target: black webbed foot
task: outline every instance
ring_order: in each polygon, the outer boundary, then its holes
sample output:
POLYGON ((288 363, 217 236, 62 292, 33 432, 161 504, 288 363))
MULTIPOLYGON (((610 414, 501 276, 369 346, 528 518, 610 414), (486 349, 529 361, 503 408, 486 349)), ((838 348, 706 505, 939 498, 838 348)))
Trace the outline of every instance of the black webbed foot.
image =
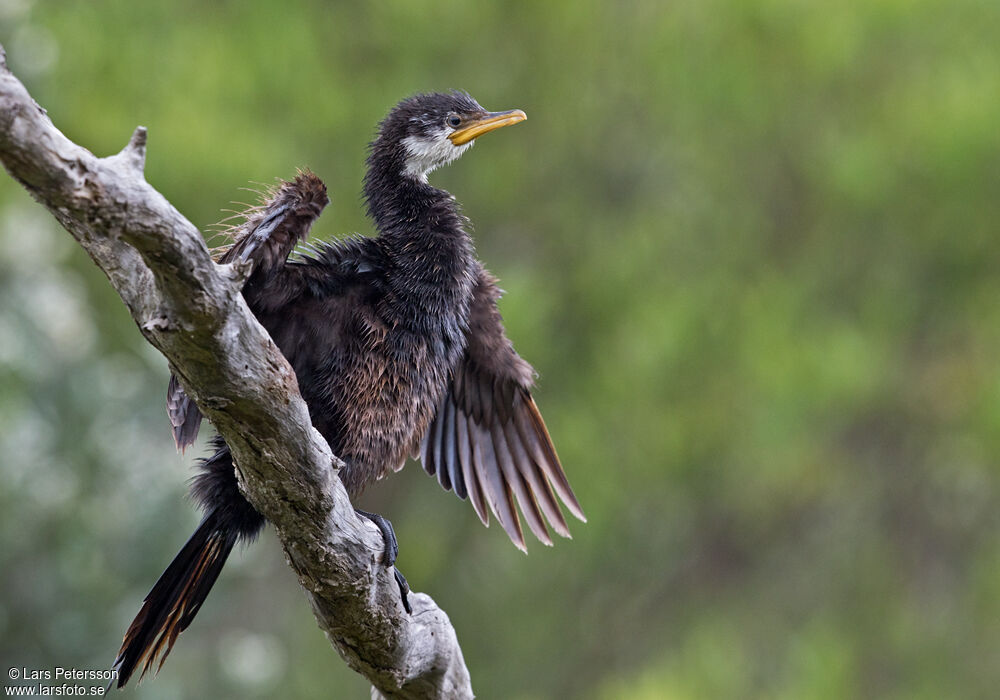
POLYGON ((385 545, 383 556, 383 563, 388 567, 393 567, 394 577, 399 588, 402 603, 407 613, 412 615, 412 609, 408 600, 409 586, 403 574, 394 566, 398 553, 398 543, 391 523, 383 516, 358 509, 354 509, 356 513, 374 523, 379 529, 382 534, 385 545))
POLYGON ((408 614, 412 614, 412 609, 408 600, 409 585, 407 581, 401 572, 393 566, 394 576, 400 591, 401 600, 405 610, 408 614))
POLYGON ((387 519, 380 515, 364 511, 359 509, 355 509, 355 513, 373 522, 378 527, 382 534, 385 546, 383 554, 383 563, 387 566, 393 566, 398 554, 398 543, 392 525, 387 519))

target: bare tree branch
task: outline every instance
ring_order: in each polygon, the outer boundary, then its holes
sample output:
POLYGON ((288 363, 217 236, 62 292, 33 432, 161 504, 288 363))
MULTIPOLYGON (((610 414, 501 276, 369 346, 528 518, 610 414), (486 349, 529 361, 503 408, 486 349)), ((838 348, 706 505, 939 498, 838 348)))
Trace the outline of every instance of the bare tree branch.
POLYGON ((470 679, 454 630, 446 614, 425 594, 411 594, 412 616, 404 612, 391 571, 380 563, 384 543, 376 526, 356 516, 336 472, 340 462, 312 426, 291 367, 245 305, 240 292, 246 268, 213 263, 198 230, 144 179, 146 129, 138 127, 127 146, 117 155, 101 159, 64 137, 8 69, 0 46, 0 159, 10 174, 59 220, 107 275, 147 340, 163 354, 187 391, 229 444, 238 466, 241 487, 249 501, 274 525, 290 564, 309 598, 319 625, 346 662, 374 684, 373 695, 394 698, 473 698, 470 679))

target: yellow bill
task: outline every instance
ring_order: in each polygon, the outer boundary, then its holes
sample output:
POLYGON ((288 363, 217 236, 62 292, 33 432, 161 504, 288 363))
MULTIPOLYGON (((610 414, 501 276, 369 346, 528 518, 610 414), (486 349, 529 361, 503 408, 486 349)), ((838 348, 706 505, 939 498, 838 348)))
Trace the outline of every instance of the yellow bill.
POLYGON ((526 114, 520 109, 489 113, 462 126, 448 136, 452 143, 457 146, 465 144, 486 133, 493 130, 518 123, 527 119, 526 114))

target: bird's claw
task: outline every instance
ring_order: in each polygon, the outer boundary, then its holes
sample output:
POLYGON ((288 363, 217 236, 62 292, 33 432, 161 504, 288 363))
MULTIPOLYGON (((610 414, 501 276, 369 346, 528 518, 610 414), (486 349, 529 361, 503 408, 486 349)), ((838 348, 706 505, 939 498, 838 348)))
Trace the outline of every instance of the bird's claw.
POLYGON ((398 555, 398 543, 391 523, 383 516, 358 509, 354 509, 356 513, 374 523, 379 529, 383 536, 384 546, 382 561, 386 566, 393 568, 394 576, 400 592, 401 601, 407 613, 412 615, 412 610, 408 598, 408 594, 410 590, 407 580, 403 575, 394 565, 398 555))
POLYGON ((408 583, 402 573, 397 568, 393 567, 394 575, 396 581, 399 588, 401 600, 405 610, 408 614, 412 614, 412 609, 408 599, 409 587, 408 583))
POLYGON ((359 509, 354 509, 357 514, 371 521, 379 528, 384 540, 383 563, 387 566, 393 566, 398 555, 398 543, 392 525, 387 519, 380 515, 364 511, 359 509))

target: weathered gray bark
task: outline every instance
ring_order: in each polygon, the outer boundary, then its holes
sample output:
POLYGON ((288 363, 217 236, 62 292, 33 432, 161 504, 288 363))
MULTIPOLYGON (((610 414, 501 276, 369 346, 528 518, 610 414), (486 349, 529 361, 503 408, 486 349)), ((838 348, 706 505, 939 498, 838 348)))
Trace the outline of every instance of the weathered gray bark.
POLYGON ((198 230, 144 180, 146 129, 138 127, 127 146, 117 155, 100 159, 63 136, 8 69, 0 46, 0 159, 10 174, 59 220, 105 273, 131 313, 144 337, 167 358, 171 369, 232 448, 246 497, 274 526, 290 564, 310 600, 318 623, 348 665, 372 681, 374 698, 472 698, 471 682, 454 630, 444 612, 425 594, 411 594, 412 616, 404 612, 391 571, 379 563, 384 541, 373 524, 357 517, 336 474, 339 461, 313 427, 290 366, 246 306, 239 291, 247 269, 213 263, 198 230))

